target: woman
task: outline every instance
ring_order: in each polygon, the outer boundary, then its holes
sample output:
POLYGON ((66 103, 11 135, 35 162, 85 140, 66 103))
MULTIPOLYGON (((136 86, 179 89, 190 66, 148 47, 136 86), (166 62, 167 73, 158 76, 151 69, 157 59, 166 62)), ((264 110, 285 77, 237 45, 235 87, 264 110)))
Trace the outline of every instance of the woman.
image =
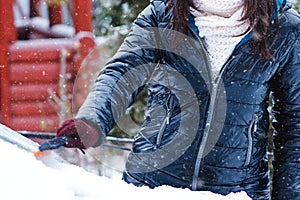
POLYGON ((136 19, 130 32, 116 54, 99 74, 94 87, 75 119, 68 120, 57 130, 57 136, 68 136, 68 142, 65 146, 83 149, 100 145, 108 133, 116 124, 141 90, 145 84, 148 90, 148 102, 145 120, 139 133, 136 137, 126 165, 123 179, 138 186, 146 185, 152 188, 163 185, 196 190, 207 190, 225 195, 231 192, 245 191, 254 199, 270 199, 270 184, 267 154, 269 119, 269 95, 272 94, 273 100, 275 160, 272 199, 300 199, 300 51, 300 18, 286 1, 272 0, 261 1, 255 0, 217 0, 213 1, 197 0, 180 0, 174 1, 152 0, 150 4, 136 19))

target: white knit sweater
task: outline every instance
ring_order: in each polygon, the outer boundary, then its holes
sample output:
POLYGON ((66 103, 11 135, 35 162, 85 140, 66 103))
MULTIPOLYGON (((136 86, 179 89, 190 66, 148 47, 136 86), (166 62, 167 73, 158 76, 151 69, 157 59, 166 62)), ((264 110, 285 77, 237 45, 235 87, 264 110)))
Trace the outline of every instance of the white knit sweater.
POLYGON ((195 23, 199 31, 200 37, 204 39, 209 56, 212 66, 212 72, 216 76, 226 61, 233 51, 235 47, 241 40, 245 35, 249 27, 249 22, 240 20, 243 14, 243 0, 194 0, 194 3, 197 10, 191 8, 191 12, 195 17, 195 23))

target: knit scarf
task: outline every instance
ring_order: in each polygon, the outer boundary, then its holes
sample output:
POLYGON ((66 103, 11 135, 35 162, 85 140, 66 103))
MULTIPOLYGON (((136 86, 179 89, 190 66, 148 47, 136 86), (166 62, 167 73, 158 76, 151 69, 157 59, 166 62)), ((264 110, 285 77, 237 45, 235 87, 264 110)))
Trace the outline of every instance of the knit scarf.
POLYGON ((245 35, 250 26, 248 20, 240 21, 243 14, 243 0, 194 0, 194 4, 196 9, 191 8, 191 12, 195 17, 195 24, 198 28, 200 37, 204 39, 212 67, 212 73, 216 76, 226 61, 233 51, 235 47, 241 40, 245 35))

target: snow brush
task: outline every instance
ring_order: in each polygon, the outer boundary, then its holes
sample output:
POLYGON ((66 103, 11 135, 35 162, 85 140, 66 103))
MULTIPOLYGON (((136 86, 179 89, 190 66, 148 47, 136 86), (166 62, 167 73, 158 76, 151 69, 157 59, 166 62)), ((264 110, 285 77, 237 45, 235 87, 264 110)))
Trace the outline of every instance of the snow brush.
POLYGON ((15 145, 19 148, 28 152, 31 152, 37 158, 42 157, 43 155, 47 155, 51 152, 43 152, 39 150, 39 145, 31 140, 19 134, 17 134, 17 132, 2 124, 0 124, 0 140, 10 143, 13 145, 15 145))
POLYGON ((67 137, 63 136, 61 137, 57 137, 49 140, 43 143, 39 146, 39 150, 42 152, 46 151, 53 150, 57 149, 61 147, 65 144, 66 144, 68 140, 67 137))
MULTIPOLYGON (((37 139, 48 140, 40 145, 39 149, 41 153, 40 153, 42 156, 42 152, 46 152, 52 150, 58 149, 64 145, 68 140, 68 138, 64 136, 60 137, 56 137, 56 133, 46 132, 40 132, 22 131, 18 131, 19 134, 27 138, 33 139, 37 139)), ((130 151, 131 149, 127 147, 122 145, 117 145, 124 143, 128 144, 132 144, 134 139, 130 138, 119 138, 110 136, 106 136, 105 142, 110 142, 109 144, 105 143, 100 146, 105 147, 117 149, 126 151, 130 151)), ((38 151, 36 154, 39 155, 38 151)))
MULTIPOLYGON (((39 146, 39 151, 42 152, 58 149, 64 145, 68 142, 68 137, 64 136, 60 136, 62 137, 56 137, 47 141, 43 143, 39 146)), ((80 150, 84 155, 85 153, 81 148, 80 150)))
POLYGON ((63 146, 67 142, 67 138, 65 137, 58 137, 49 140, 43 143, 38 147, 39 151, 37 151, 33 152, 34 156, 37 158, 41 156, 43 156, 49 154, 51 150, 54 150, 59 148, 63 146))

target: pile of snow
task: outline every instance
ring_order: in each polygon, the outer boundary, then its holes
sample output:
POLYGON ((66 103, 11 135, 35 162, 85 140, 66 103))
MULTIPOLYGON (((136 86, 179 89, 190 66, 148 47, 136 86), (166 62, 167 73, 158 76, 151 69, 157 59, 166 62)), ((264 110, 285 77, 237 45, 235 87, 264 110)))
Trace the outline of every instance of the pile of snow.
POLYGON ((19 148, 15 145, 4 141, 0 139, 0 158, 1 162, 0 169, 0 199, 19 200, 72 200, 88 200, 111 199, 130 200, 153 199, 161 199, 166 197, 169 199, 194 199, 209 200, 213 199, 224 200, 246 200, 250 199, 245 192, 238 193, 225 196, 208 192, 193 192, 187 189, 178 189, 168 186, 164 186, 153 189, 146 187, 136 187, 121 180, 113 180, 90 173, 79 167, 63 162, 57 161, 57 155, 53 153, 37 159, 33 154, 19 148))

